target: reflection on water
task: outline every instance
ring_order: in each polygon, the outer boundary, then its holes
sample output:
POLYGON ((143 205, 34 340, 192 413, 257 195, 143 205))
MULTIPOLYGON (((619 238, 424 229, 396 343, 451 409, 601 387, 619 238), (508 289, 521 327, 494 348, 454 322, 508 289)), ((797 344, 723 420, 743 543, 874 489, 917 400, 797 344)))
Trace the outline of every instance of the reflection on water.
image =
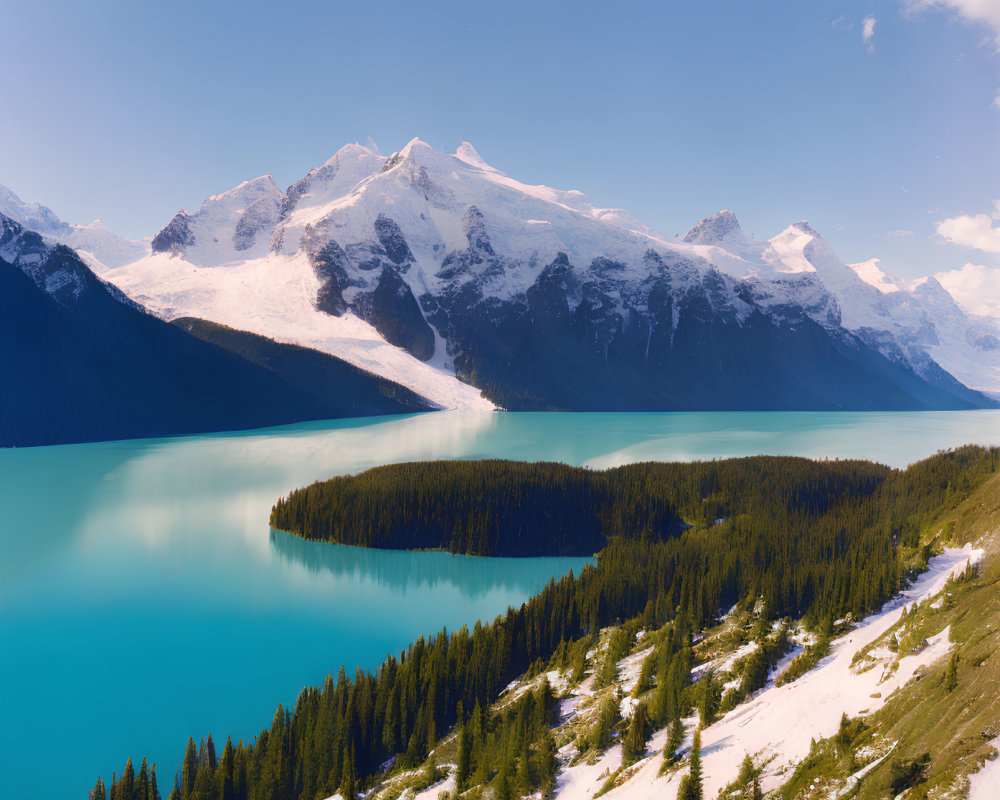
POLYGON ((17 768, 4 776, 6 794, 23 799, 84 796, 98 775, 121 769, 126 754, 145 754, 158 763, 163 787, 180 759, 185 740, 212 732, 248 738, 271 719, 275 705, 340 668, 373 667, 420 635, 492 618, 541 589, 554 576, 580 569, 581 559, 524 560, 460 558, 441 553, 389 553, 325 546, 270 532, 268 517, 274 499, 315 480, 397 461, 480 457, 545 460, 600 467, 642 460, 681 460, 767 453, 827 457, 870 457, 898 467, 959 443, 1000 443, 1000 411, 897 414, 825 413, 575 414, 439 413, 390 418, 309 423, 264 431, 0 451, 0 705, 16 725, 0 726, 0 750, 17 768), (73 746, 60 753, 60 769, 53 773, 48 743, 54 732, 73 746))
POLYGON ((308 541, 292 534, 272 529, 270 535, 271 546, 281 559, 304 565, 310 573, 326 575, 337 581, 356 580, 372 582, 403 600, 415 589, 439 591, 446 587, 457 592, 467 601, 479 599, 501 590, 529 597, 553 577, 571 570, 577 573, 593 559, 577 558, 488 558, 456 555, 438 551, 403 552, 308 541))

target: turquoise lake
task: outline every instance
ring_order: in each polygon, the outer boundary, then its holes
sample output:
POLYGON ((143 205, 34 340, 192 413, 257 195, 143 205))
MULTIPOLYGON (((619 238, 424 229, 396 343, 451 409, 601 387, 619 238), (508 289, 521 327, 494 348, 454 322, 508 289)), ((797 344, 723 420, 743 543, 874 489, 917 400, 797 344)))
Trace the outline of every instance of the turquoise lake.
POLYGON ((254 432, 0 451, 0 699, 7 723, 0 734, 8 797, 85 798, 98 775, 121 769, 127 755, 155 760, 164 797, 188 736, 250 738, 269 723, 278 702, 293 703, 302 686, 320 683, 327 673, 375 666, 418 636, 491 618, 536 593, 551 577, 582 568, 586 559, 477 559, 437 553, 394 553, 308 543, 268 529, 268 511, 277 497, 314 480, 386 463, 413 460, 492 457, 559 461, 598 468, 642 460, 686 460, 767 453, 829 458, 871 458, 897 467, 963 443, 1000 444, 1000 411, 914 413, 438 414, 296 425, 254 432))

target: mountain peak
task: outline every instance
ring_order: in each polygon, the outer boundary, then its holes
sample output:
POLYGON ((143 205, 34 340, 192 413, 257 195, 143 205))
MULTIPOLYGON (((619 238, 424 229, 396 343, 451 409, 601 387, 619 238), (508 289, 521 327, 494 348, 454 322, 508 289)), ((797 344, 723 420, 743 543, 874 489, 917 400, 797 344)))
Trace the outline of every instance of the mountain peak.
POLYGON ((405 159, 410 158, 424 154, 433 154, 437 155, 437 151, 427 143, 422 140, 418 137, 413 137, 399 152, 400 156, 405 159))
POLYGON ((818 238, 822 238, 821 234, 814 228, 811 225, 808 221, 804 220, 793 223, 789 228, 818 238))
POLYGON ((234 200, 251 202, 260 197, 270 195, 279 197, 283 194, 274 180, 272 175, 268 174, 240 183, 234 187, 220 194, 210 196, 203 204, 203 209, 209 204, 234 200))
POLYGON ((493 168, 484 161, 473 145, 469 142, 463 141, 456 150, 454 156, 465 163, 475 167, 492 170, 493 168))
POLYGON ((359 160, 365 158, 379 158, 378 153, 367 147, 358 143, 351 143, 343 146, 322 165, 318 169, 334 166, 345 160, 359 160))
POLYGON ((695 226, 684 236, 683 241, 687 243, 709 245, 738 244, 744 242, 744 235, 734 212, 729 209, 725 209, 704 219, 695 226))

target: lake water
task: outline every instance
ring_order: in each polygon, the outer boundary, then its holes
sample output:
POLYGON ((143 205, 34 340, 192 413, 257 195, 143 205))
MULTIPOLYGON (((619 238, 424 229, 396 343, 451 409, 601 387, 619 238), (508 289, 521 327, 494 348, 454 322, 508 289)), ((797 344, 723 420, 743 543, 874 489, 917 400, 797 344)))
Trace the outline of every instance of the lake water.
POLYGON ((304 424, 256 432, 0 451, 0 702, 5 719, 0 736, 8 797, 84 798, 98 775, 121 769, 128 754, 157 761, 161 790, 168 786, 188 736, 250 737, 269 723, 278 702, 293 703, 301 687, 318 683, 339 668, 373 667, 420 635, 488 619, 531 596, 553 576, 582 568, 584 559, 475 559, 436 553, 392 553, 308 543, 268 529, 268 512, 276 497, 313 480, 385 463, 419 459, 496 457, 564 462, 599 467, 644 460, 686 460, 762 453, 875 459, 897 466, 965 442, 1000 443, 1000 411, 926 413, 494 414, 439 413, 405 417, 304 424))

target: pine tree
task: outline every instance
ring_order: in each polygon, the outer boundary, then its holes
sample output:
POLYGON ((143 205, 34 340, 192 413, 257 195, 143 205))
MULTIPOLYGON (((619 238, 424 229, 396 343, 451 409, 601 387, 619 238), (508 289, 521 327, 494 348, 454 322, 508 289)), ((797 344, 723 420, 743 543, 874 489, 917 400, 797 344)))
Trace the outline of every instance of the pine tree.
POLYGON ((516 774, 516 797, 523 797, 531 793, 532 781, 528 738, 526 737, 521 741, 516 774))
POLYGON ((342 764, 344 764, 342 773, 340 790, 345 800, 354 800, 356 793, 356 779, 354 750, 352 745, 346 753, 342 764))
POLYGON ((695 787, 690 775, 684 775, 681 780, 676 798, 676 800, 699 800, 695 787))
POLYGON ((643 661, 637 682, 633 692, 634 697, 639 698, 652 687, 652 677, 655 665, 656 653, 653 652, 643 661))
POLYGON ((150 772, 148 796, 148 800, 161 800, 161 799, 158 789, 156 775, 156 766, 154 762, 151 766, 150 772))
POLYGON ((679 716, 675 716, 670 726, 666 743, 664 749, 664 762, 668 764, 672 763, 676 758, 677 751, 683 742, 684 734, 684 726, 679 716))
POLYGON ((468 722, 461 725, 459 735, 458 752, 456 772, 456 791, 460 794, 466 790, 471 766, 472 745, 468 722))
POLYGON ((185 753, 182 770, 181 795, 184 799, 189 798, 193 790, 198 768, 198 764, 197 753, 193 739, 193 737, 189 737, 185 753))
POLYGON ((136 800, 148 800, 149 794, 149 784, 148 769, 145 756, 142 761, 139 773, 136 781, 135 792, 134 796, 136 800))
POLYGON ((509 755, 505 755, 498 772, 494 789, 494 795, 493 800, 512 800, 512 793, 510 784, 511 780, 510 775, 511 768, 509 755))
POLYGON ((957 651, 952 653, 944 678, 944 687, 945 691, 950 692, 956 688, 958 683, 958 674, 959 656, 957 651))
POLYGON ((558 763, 556 755, 557 750, 555 740, 551 730, 546 727, 542 734, 539 746, 539 784, 544 798, 551 798, 555 791, 558 763))
POLYGON ((211 734, 209 734, 207 738, 206 749, 206 754, 210 770, 213 774, 217 768, 217 760, 215 746, 211 734))
POLYGON ((700 720, 702 725, 711 725, 715 720, 719 705, 719 692, 718 687, 715 681, 713 672, 708 670, 701 682, 701 689, 699 699, 699 704, 700 720))
POLYGON ((99 777, 94 788, 91 791, 90 796, 90 800, 106 800, 104 783, 100 777, 99 777))
POLYGON ((701 747, 701 730, 700 727, 695 730, 693 742, 690 755, 689 782, 690 786, 690 796, 691 800, 702 800, 703 796, 702 780, 701 757, 700 751, 701 747))
POLYGON ((843 756, 847 751, 850 746, 851 740, 849 730, 849 721, 846 712, 842 714, 838 732, 835 737, 834 743, 838 755, 843 756))
POLYGON ((215 787, 214 776, 207 758, 201 761, 196 775, 195 782, 191 795, 191 800, 214 800, 215 792, 215 787))
POLYGON ((216 773, 216 797, 220 800, 236 800, 235 792, 234 753, 230 736, 227 740, 219 767, 216 773))
POLYGON ((135 800, 135 774, 131 759, 128 757, 125 770, 119 783, 118 791, 116 792, 117 800, 135 800))
POLYGON ((639 702, 636 706, 625 737, 622 742, 623 754, 623 763, 627 766, 642 758, 645 753, 645 747, 649 724, 648 715, 645 703, 639 702))
POLYGON ((756 771, 752 760, 749 754, 746 754, 744 759, 741 763, 741 766, 739 774, 736 782, 742 785, 748 785, 756 774, 756 771))

